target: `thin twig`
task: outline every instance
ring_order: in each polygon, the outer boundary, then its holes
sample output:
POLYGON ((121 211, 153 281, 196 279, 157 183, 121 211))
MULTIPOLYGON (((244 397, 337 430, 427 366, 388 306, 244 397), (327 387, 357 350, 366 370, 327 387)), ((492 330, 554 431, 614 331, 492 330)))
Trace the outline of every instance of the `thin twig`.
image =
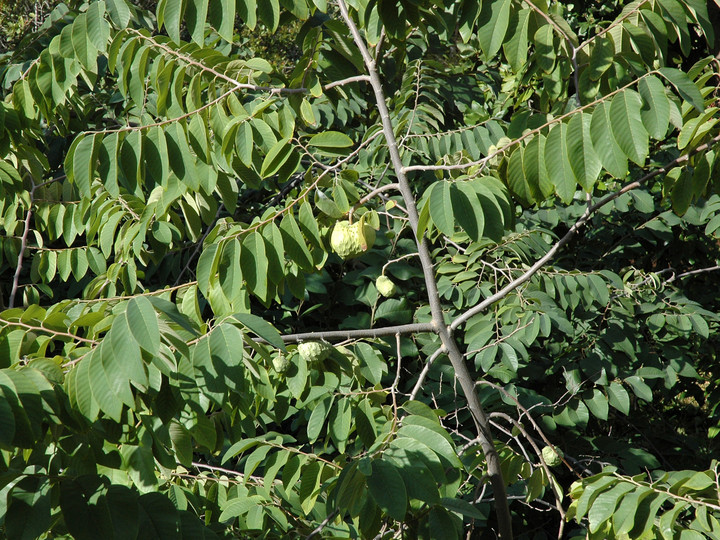
POLYGON ((44 326, 35 326, 19 321, 14 321, 0 318, 0 322, 8 326, 16 326, 27 329, 47 333, 57 337, 66 337, 71 339, 74 341, 78 341, 94 345, 100 344, 95 340, 81 337, 67 332, 58 331, 43 327, 44 326))
POLYGON ((674 275, 663 283, 669 283, 682 278, 703 273, 707 272, 711 272, 715 271, 720 270, 720 266, 715 266, 711 267, 699 269, 686 272, 680 274, 674 275))
POLYGON ((445 347, 441 346, 429 357, 424 366, 413 388, 409 397, 409 401, 415 400, 424 383, 424 381, 427 376, 431 367, 437 358, 442 354, 446 352, 445 347))
MULTIPOLYGON (((553 481, 553 475, 543 456, 542 451, 533 439, 525 429, 522 423, 508 414, 501 412, 494 412, 493 416, 502 418, 514 425, 522 434, 539 457, 540 464, 544 471, 551 486, 551 489, 555 498, 556 508, 561 516, 558 536, 558 540, 562 539, 564 528, 566 512, 562 505, 563 494, 560 490, 559 485, 553 481)), ((560 454, 553 444, 548 444, 557 453, 558 457, 560 454)))

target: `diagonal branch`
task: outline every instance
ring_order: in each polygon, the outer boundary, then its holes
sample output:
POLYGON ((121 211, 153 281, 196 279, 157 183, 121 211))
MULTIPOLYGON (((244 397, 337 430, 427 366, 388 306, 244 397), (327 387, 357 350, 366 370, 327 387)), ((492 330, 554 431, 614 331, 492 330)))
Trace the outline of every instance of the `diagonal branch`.
POLYGON ((409 222, 415 238, 422 267, 434 326, 441 339, 467 400, 487 463, 489 477, 494 491, 496 512, 499 526, 499 539, 508 540, 512 538, 512 525, 499 456, 495 448, 489 420, 480 402, 475 389, 475 383, 468 370, 458 346, 445 322, 433 268, 434 268, 427 240, 417 234, 419 218, 415 199, 403 165, 386 101, 383 86, 377 70, 375 60, 371 55, 355 23, 349 14, 345 0, 338 0, 338 5, 343 19, 351 34, 356 45, 360 52, 369 75, 389 152, 391 161, 408 214, 409 222))
POLYGON ((537 261, 524 273, 496 293, 484 300, 479 304, 456 318, 449 326, 452 332, 475 315, 481 313, 494 303, 504 298, 510 293, 529 280, 568 243, 597 210, 624 194, 641 186, 654 177, 664 173, 675 167, 688 161, 691 156, 709 149, 720 141, 720 134, 707 143, 699 146, 691 151, 680 156, 663 166, 626 185, 616 192, 607 195, 594 204, 588 206, 584 213, 561 239, 557 241, 547 253, 537 261))

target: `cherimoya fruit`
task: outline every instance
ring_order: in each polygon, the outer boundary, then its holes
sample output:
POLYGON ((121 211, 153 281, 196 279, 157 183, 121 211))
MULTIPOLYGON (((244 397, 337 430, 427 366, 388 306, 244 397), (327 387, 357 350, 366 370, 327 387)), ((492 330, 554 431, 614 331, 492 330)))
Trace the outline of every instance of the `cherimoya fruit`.
POLYGON ((385 276, 383 274, 377 278, 375 285, 377 290, 381 295, 385 297, 389 297, 393 296, 397 292, 397 288, 395 284, 392 280, 385 276))
POLYGON ((558 448, 554 449, 550 446, 545 446, 542 450, 542 456, 545 462, 548 466, 553 467, 560 465, 564 456, 563 452, 558 448))
POLYGON ((328 343, 320 341, 308 341, 299 344, 297 350, 301 357, 307 362, 311 364, 323 361, 330 353, 332 349, 328 343))
POLYGON ((289 367, 290 363, 289 359, 283 354, 279 354, 273 358, 272 363, 273 367, 277 373, 282 373, 286 372, 289 367))
POLYGON ((330 241, 331 247, 340 257, 346 260, 357 257, 372 247, 375 239, 375 231, 371 226, 364 224, 362 220, 352 224, 347 221, 337 222, 332 232, 330 241))

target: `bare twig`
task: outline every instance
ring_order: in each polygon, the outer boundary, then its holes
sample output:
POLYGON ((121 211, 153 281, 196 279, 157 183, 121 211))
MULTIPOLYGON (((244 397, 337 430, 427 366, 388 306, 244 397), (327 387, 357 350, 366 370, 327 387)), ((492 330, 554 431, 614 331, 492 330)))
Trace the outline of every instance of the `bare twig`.
POLYGON ((345 79, 340 80, 329 83, 323 87, 324 90, 328 90, 334 87, 341 86, 349 84, 356 82, 369 82, 369 77, 366 75, 356 75, 358 76, 349 77, 345 79))
MULTIPOLYGON (((562 505, 563 494, 560 490, 559 485, 553 481, 553 475, 543 456, 542 451, 533 439, 525 429, 522 423, 508 414, 500 412, 493 412, 493 416, 502 418, 509 422, 517 428, 532 447, 539 458, 540 464, 546 475, 555 499, 556 508, 561 516, 558 535, 559 540, 563 538, 563 534, 565 521, 566 512, 562 505)), ((558 455, 560 455, 552 444, 549 444, 558 455)))
POLYGON ((9 326, 15 326, 45 333, 58 337, 67 337, 73 340, 94 345, 100 344, 98 341, 82 337, 66 332, 54 330, 40 326, 31 325, 20 321, 14 321, 0 318, 0 323, 9 326))
POLYGON ((720 266, 713 266, 711 267, 703 268, 690 271, 675 275, 674 275, 664 282, 669 283, 674 281, 677 279, 681 279, 686 277, 703 273, 716 271, 720 270, 720 266))
POLYGON ((410 395, 409 400, 414 400, 422 387, 431 367, 437 358, 442 354, 446 352, 445 347, 441 346, 429 357, 424 366, 412 390, 410 395))

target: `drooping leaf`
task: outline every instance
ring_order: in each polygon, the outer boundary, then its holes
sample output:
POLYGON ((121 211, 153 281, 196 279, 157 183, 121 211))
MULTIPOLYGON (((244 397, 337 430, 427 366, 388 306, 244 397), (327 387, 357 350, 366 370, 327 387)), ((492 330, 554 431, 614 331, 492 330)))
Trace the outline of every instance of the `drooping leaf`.
POLYGON ((643 124, 641 115, 642 101, 638 94, 630 90, 623 90, 613 98, 610 105, 609 114, 612 135, 620 148, 630 160, 642 166, 646 159, 649 151, 648 142, 648 134, 643 124))

